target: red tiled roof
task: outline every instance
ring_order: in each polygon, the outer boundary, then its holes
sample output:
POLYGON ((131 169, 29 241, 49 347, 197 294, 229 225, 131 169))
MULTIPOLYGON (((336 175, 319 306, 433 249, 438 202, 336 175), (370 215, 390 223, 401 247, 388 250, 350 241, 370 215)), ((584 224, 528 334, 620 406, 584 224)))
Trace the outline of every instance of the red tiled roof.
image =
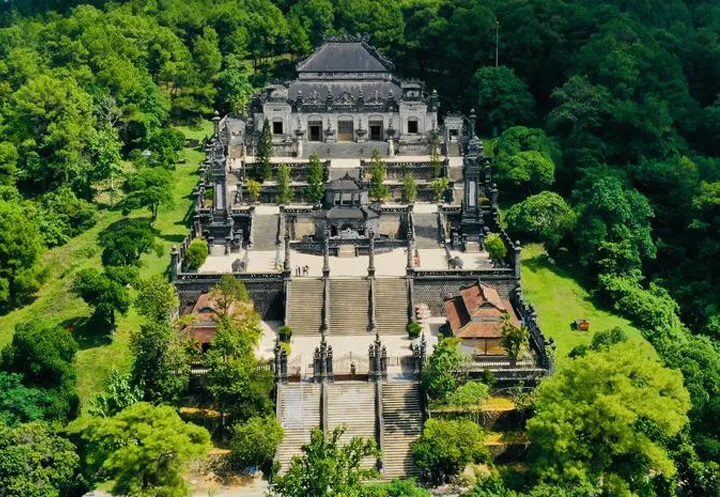
POLYGON ((501 297, 495 288, 481 283, 477 283, 471 286, 460 290, 460 295, 445 299, 445 309, 449 324, 454 336, 462 338, 498 338, 502 337, 505 313, 509 314, 509 323, 517 327, 521 325, 510 302, 506 299, 501 297))

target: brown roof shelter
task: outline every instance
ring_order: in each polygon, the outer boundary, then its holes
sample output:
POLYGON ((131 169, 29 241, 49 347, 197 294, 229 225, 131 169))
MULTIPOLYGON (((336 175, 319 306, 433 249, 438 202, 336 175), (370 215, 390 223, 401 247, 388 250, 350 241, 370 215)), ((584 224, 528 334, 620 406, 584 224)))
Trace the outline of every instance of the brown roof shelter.
POLYGON ((454 336, 463 339, 470 339, 484 341, 478 344, 481 352, 492 354, 505 353, 502 351, 498 352, 497 347, 502 336, 506 317, 509 324, 519 328, 520 322, 515 311, 507 298, 502 297, 494 287, 479 281, 468 287, 460 289, 459 295, 446 298, 444 305, 448 322, 454 336))

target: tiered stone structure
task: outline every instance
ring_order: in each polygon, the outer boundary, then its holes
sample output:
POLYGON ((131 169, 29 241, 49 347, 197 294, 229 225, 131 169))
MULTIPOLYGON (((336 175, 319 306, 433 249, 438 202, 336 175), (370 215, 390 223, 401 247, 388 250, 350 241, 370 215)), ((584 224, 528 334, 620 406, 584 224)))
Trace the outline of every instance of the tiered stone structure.
POLYGON ((489 368, 503 386, 522 383, 531 385, 552 369, 552 344, 539 329, 534 309, 522 300, 519 243, 512 241, 499 223, 498 192, 481 141, 473 134, 475 113, 468 118, 450 114, 439 124, 437 94, 426 92, 421 83, 396 78, 391 63, 377 54, 363 39, 347 38, 330 40, 299 66, 297 80, 270 86, 254 99, 248 116, 215 116, 215 135, 206 141, 207 159, 200 169, 201 178, 195 193, 195 211, 189 236, 172 252, 171 275, 179 293, 183 310, 191 306, 228 272, 243 282, 265 322, 284 322, 294 330, 291 355, 278 341, 264 350, 273 350, 272 364, 277 384, 277 414, 287 433, 276 457, 285 465, 316 426, 326 431, 345 420, 352 434, 372 434, 385 455, 375 463, 387 479, 415 473, 408 444, 419 435, 426 407, 418 380, 424 361, 436 342, 426 321, 421 338, 408 340, 408 325, 419 320, 415 309, 422 303, 432 316, 442 319, 444 298, 478 282, 493 287, 503 301, 511 302, 519 321, 530 329, 530 353, 526 362, 506 365, 507 357, 476 357, 478 372, 489 368), (286 205, 274 204, 278 186, 272 179, 263 183, 258 199, 251 198, 246 181, 258 169, 253 154, 266 117, 274 133, 275 171, 281 162, 290 164, 293 201, 286 205), (370 202, 368 196, 371 150, 380 150, 387 173, 384 182, 392 194, 389 203, 370 202), (324 201, 318 204, 305 201, 309 153, 318 152, 324 169, 324 201), (212 252, 203 266, 190 270, 184 259, 188 245, 197 236, 207 240, 212 252), (490 261, 483 242, 489 233, 498 233, 508 250, 503 261, 490 261), (402 178, 407 171, 415 175, 420 195, 416 203, 401 202, 402 178), (431 181, 446 177, 450 185, 438 203, 431 181))

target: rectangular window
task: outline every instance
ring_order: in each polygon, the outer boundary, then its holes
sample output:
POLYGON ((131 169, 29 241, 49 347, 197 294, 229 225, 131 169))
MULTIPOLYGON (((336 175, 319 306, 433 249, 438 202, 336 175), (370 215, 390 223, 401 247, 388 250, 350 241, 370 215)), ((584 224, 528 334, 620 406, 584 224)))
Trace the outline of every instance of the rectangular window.
POLYGON ((407 127, 407 132, 410 134, 417 134, 418 132, 418 121, 414 119, 410 119, 412 120, 408 120, 407 127))
POLYGON ((318 142, 322 141, 322 122, 318 121, 311 121, 308 123, 309 131, 309 140, 314 142, 318 142))
POLYGON ((339 141, 346 142, 353 141, 354 127, 353 121, 338 121, 338 129, 337 140, 339 141))
POLYGON ((281 121, 274 121, 273 124, 273 134, 278 135, 284 134, 283 133, 283 122, 281 121))

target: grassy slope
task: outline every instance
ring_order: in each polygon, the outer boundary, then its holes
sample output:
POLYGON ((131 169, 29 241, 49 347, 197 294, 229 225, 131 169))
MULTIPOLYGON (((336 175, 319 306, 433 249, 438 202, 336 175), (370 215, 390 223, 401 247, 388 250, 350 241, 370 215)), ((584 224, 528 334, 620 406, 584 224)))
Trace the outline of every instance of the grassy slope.
MULTIPOLYGON (((77 356, 78 384, 79 394, 84 407, 103 387, 105 380, 113 369, 127 369, 130 364, 128 345, 131 332, 140 326, 140 317, 131 309, 127 316, 119 317, 117 331, 112 337, 96 334, 81 325, 91 313, 87 305, 69 291, 74 274, 87 267, 101 267, 100 250, 96 244, 97 234, 123 216, 117 211, 100 211, 96 226, 72 240, 64 246, 47 251, 41 260, 48 272, 48 278, 32 304, 0 317, 0 348, 11 341, 14 327, 19 322, 38 317, 47 317, 67 325, 75 325, 75 335, 81 349, 77 356)), ((202 152, 194 150, 185 150, 186 163, 177 165, 175 173, 174 193, 175 203, 173 207, 161 208, 155 226, 159 233, 158 241, 163 245, 163 254, 159 257, 154 254, 145 255, 142 260, 141 276, 167 272, 169 264, 169 252, 172 245, 180 243, 187 233, 187 219, 192 207, 191 193, 198 180, 197 170, 204 157, 202 152)), ((187 137, 201 139, 212 132, 212 124, 206 122, 199 128, 180 127, 187 137)), ((138 211, 133 216, 148 216, 147 211, 138 211)))
POLYGON ((523 247, 522 256, 522 281, 526 299, 536 307, 541 328, 546 336, 554 338, 558 346, 557 357, 562 358, 575 346, 581 344, 589 344, 593 333, 618 326, 625 330, 632 341, 645 342, 639 330, 631 325, 629 321, 600 308, 578 281, 566 270, 549 262, 541 245, 534 244, 523 247), (590 332, 573 331, 570 327, 570 323, 577 318, 585 318, 590 320, 590 332))

